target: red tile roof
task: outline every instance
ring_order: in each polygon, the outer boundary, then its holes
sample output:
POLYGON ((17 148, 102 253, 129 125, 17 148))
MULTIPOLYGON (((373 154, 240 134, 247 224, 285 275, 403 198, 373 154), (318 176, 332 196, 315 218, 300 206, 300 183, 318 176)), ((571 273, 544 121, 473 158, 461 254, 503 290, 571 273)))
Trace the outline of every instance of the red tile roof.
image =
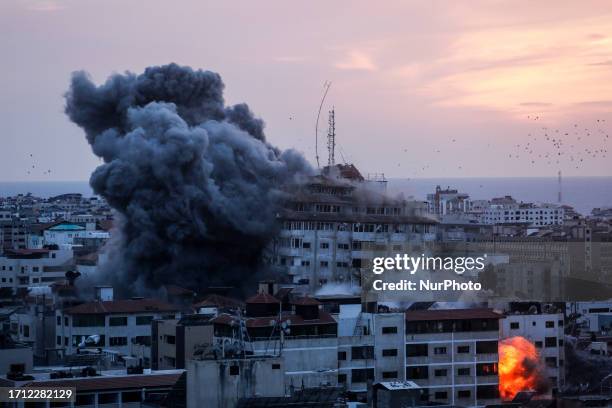
POLYGON ((308 296, 306 296, 304 297, 299 298, 292 302, 294 305, 307 306, 317 306, 322 304, 317 300, 308 296))
POLYGON ((504 317, 491 309, 483 308, 475 308, 473 309, 451 309, 429 310, 411 310, 405 312, 407 322, 408 321, 454 320, 483 319, 500 319, 504 317))
POLYGON ((210 294, 200 301, 194 304, 193 308, 197 309, 201 307, 208 307, 212 306, 217 307, 224 307, 231 308, 240 309, 244 307, 244 303, 238 300, 216 294, 210 294))
POLYGON ((271 295, 266 293, 258 293, 257 295, 253 296, 246 300, 247 305, 248 304, 276 304, 280 303, 278 299, 277 299, 271 295))
POLYGON ((127 299, 125 300, 101 301, 90 302, 66 309, 64 313, 71 314, 102 314, 125 313, 161 312, 175 312, 180 309, 174 306, 156 299, 127 299))
POLYGON ((119 389, 135 389, 159 387, 172 387, 177 381, 182 373, 173 373, 171 374, 126 375, 124 376, 104 376, 81 378, 41 381, 37 381, 24 384, 24 387, 65 387, 76 388, 76 392, 85 391, 116 390, 119 389))

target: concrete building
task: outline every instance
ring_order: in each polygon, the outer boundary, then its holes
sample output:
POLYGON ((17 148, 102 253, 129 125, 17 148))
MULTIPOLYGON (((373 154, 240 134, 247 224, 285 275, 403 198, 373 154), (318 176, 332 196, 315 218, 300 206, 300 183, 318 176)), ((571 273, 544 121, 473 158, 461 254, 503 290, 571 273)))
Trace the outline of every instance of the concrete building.
POLYGON ((222 408, 231 408, 236 407, 239 400, 251 397, 280 397, 285 396, 283 359, 278 357, 260 356, 252 356, 247 358, 208 360, 190 360, 187 365, 187 408, 209 407, 222 408))
MULTIPOLYGON (((57 387, 74 389, 76 396, 73 402, 37 402, 35 406, 47 407, 64 406, 68 407, 97 408, 115 407, 126 408, 142 408, 156 406, 184 406, 185 400, 184 380, 185 370, 149 371, 136 374, 128 374, 125 369, 108 371, 93 372, 76 370, 66 367, 65 370, 31 374, 30 378, 24 379, 0 378, 0 385, 6 387, 27 389, 31 387, 42 388, 57 387)), ((19 408, 31 406, 22 402, 5 403, 8 408, 19 408)))
POLYGON ((489 309, 450 309, 448 310, 406 311, 406 379, 414 382, 423 389, 422 399, 446 404, 475 407, 499 402, 497 366, 498 362, 499 320, 502 316, 489 309))
POLYGON ((450 187, 443 189, 438 185, 434 193, 427 195, 428 212, 440 218, 453 214, 461 214, 468 213, 471 209, 471 201, 468 194, 460 193, 455 189, 450 189, 450 187))
POLYGON ((512 202, 495 203, 494 200, 484 211, 482 215, 482 222, 486 224, 508 224, 523 223, 531 227, 560 226, 564 224, 564 210, 561 206, 550 204, 516 203, 513 199, 512 202))
POLYGON ((135 298, 123 300, 111 300, 90 302, 65 309, 56 311, 56 343, 58 347, 63 347, 67 356, 88 348, 110 350, 125 355, 131 355, 133 346, 143 345, 149 350, 146 357, 141 363, 145 366, 150 366, 151 326, 152 321, 156 319, 172 319, 177 318, 178 308, 158 300, 152 299, 135 298))
POLYGON ((536 311, 531 311, 526 313, 516 312, 511 312, 507 313, 501 323, 500 330, 502 338, 521 336, 531 341, 536 347, 546 369, 547 376, 551 384, 553 394, 557 393, 565 384, 565 360, 564 337, 564 314, 556 310, 546 311, 539 313, 536 311))
POLYGON ((10 373, 16 376, 31 372, 33 367, 33 352, 32 348, 27 346, 22 343, 14 341, 7 333, 0 333, 0 375, 6 375, 10 373))
POLYGON ((311 293, 325 283, 334 282, 358 287, 361 270, 368 267, 375 251, 382 254, 403 252, 420 248, 424 245, 435 240, 436 221, 428 218, 419 203, 397 199, 393 199, 367 189, 363 182, 354 179, 332 178, 325 176, 317 176, 296 191, 292 191, 290 200, 278 216, 282 229, 270 248, 272 262, 285 269, 293 283, 309 285, 311 293))
POLYGON ((60 249, 56 247, 48 247, 40 249, 13 249, 5 251, 4 255, 0 257, 0 287, 6 288, 10 288, 15 292, 20 289, 26 289, 34 286, 47 286, 57 281, 65 279, 65 273, 69 269, 73 254, 72 249, 60 249))

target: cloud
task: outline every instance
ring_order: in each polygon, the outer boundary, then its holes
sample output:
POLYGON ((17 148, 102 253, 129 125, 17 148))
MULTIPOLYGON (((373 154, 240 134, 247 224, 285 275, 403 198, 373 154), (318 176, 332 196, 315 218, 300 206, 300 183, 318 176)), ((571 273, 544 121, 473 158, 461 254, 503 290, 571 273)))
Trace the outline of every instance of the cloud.
POLYGON ((349 70, 372 71, 376 71, 378 68, 370 56, 363 52, 358 50, 350 50, 344 59, 334 64, 334 67, 341 70, 349 70))
POLYGON ((47 0, 35 0, 29 2, 26 7, 29 11, 44 12, 54 12, 65 8, 65 6, 57 1, 47 0))

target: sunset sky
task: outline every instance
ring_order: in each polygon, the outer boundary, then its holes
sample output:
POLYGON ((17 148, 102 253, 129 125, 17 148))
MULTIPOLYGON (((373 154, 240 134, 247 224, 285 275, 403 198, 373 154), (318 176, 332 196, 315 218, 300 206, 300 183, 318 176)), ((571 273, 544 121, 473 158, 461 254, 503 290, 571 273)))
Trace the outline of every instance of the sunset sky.
MULTIPOLYGON (((90 151, 82 132, 63 115, 63 97, 72 71, 84 69, 99 83, 113 72, 140 72, 147 66, 172 62, 220 72, 225 82, 227 103, 247 102, 265 122, 269 141, 282 148, 295 147, 315 164, 314 137, 316 113, 326 79, 332 82, 325 109, 335 106, 338 149, 336 159, 354 163, 365 173, 383 172, 389 177, 554 176, 561 169, 566 176, 612 176, 612 3, 608 1, 502 1, 480 0, 462 2, 440 1, 318 1, 298 2, 276 1, 68 1, 5 0, 0 3, 0 118, 0 181, 23 180, 86 180, 99 161, 90 151)), ((326 111, 319 126, 322 137, 326 132, 326 111)), ((321 140, 319 154, 324 162, 328 157, 321 140)))

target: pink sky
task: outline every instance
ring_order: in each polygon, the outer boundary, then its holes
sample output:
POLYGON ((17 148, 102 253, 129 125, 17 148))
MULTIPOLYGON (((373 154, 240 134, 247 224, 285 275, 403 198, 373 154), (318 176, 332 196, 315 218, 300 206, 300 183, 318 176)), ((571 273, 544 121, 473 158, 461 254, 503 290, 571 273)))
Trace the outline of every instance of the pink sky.
MULTIPOLYGON (((266 121, 269 141, 283 148, 296 147, 314 163, 314 123, 324 80, 333 81, 326 108, 336 106, 338 157, 355 163, 364 173, 383 172, 389 177, 552 176, 560 169, 567 176, 612 175, 612 132, 612 4, 608 1, 462 1, 390 1, 382 3, 349 1, 320 2, 252 1, 235 2, 195 0, 177 3, 165 1, 63 1, 7 0, 0 3, 0 50, 4 59, 0 69, 0 140, 3 156, 0 162, 0 180, 86 180, 97 163, 82 135, 64 116, 62 94, 67 87, 71 70, 87 69, 96 81, 103 81, 111 72, 142 71, 144 67, 172 62, 217 71, 225 78, 227 103, 246 102, 266 121)), ((325 131, 325 117, 319 128, 325 131)))

